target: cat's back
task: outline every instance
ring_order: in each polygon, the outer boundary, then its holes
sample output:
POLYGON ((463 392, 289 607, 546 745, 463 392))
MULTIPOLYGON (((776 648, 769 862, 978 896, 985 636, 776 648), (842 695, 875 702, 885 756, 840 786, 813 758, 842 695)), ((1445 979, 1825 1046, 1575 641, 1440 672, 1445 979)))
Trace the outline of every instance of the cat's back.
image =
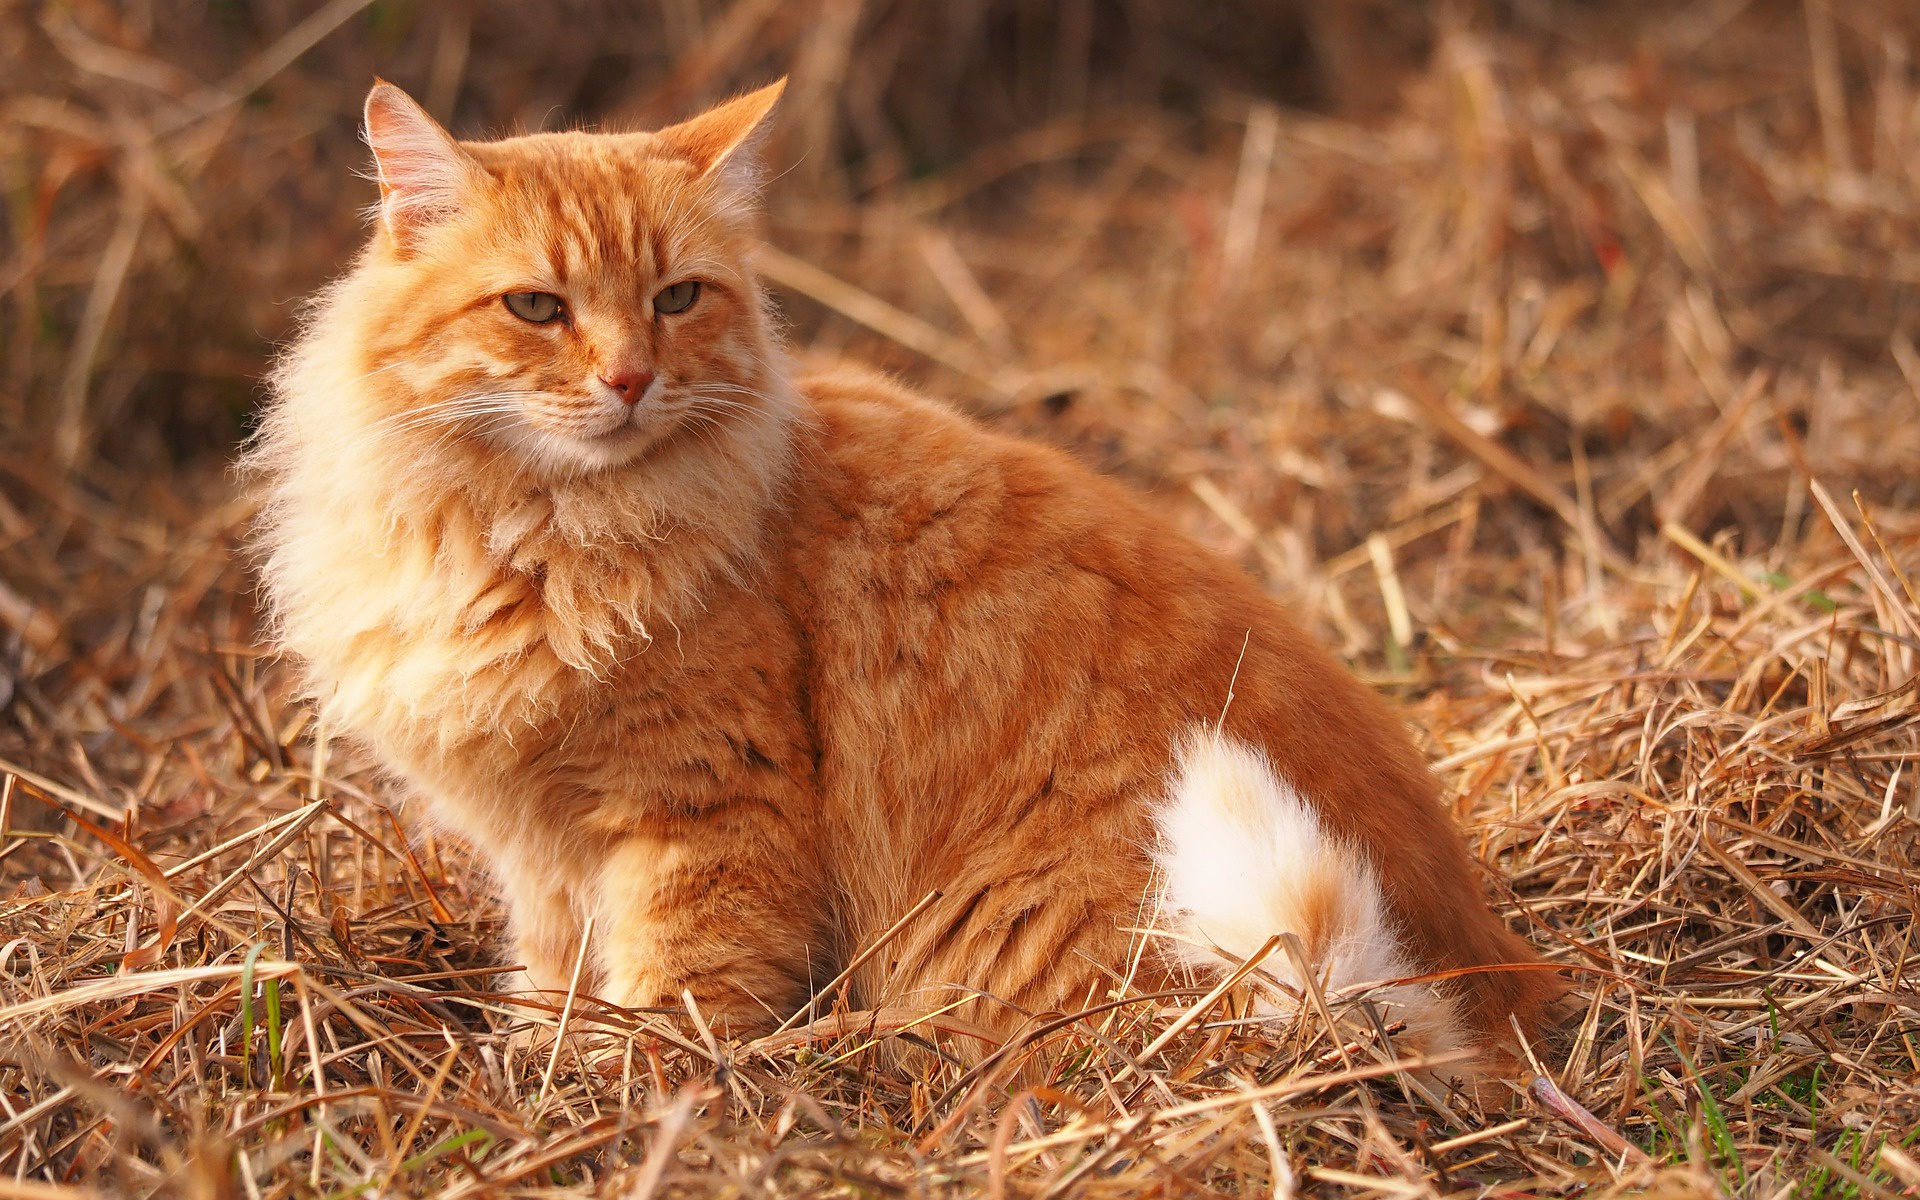
MULTIPOLYGON (((995 432, 946 405, 925 397, 876 370, 852 364, 839 364, 803 375, 796 384, 812 419, 801 439, 799 472, 843 517, 860 522, 870 536, 904 543, 916 540, 951 518, 969 518, 1043 494, 1056 504, 1070 498, 1071 486, 1064 476, 1081 471, 1069 458, 1047 447, 995 432)), ((1084 505, 1071 505, 1039 532, 1048 533, 1075 521, 1084 505)))
MULTIPOLYGON (((852 365, 804 375, 798 386, 810 416, 797 453, 792 560, 818 627, 855 624, 867 635, 864 652, 911 658, 948 677, 993 662, 1004 678, 1082 658, 1087 634, 1099 632, 1104 655, 1126 657, 1136 644, 1190 644, 1186 624, 1204 608, 1209 626, 1231 609, 1234 619, 1272 616, 1271 607, 1243 572, 1174 531, 1129 491, 1050 446, 999 433, 876 372, 852 365)), ((1108 661, 1116 674, 1141 665, 1108 661)))
MULTIPOLYGON (((855 365, 839 365, 805 374, 797 384, 810 418, 799 442, 797 501, 820 510, 810 515, 822 540, 810 548, 819 552, 880 556, 881 563, 923 561, 931 569, 963 564, 978 569, 1034 568, 1033 555, 1074 545, 1125 554, 1124 546, 1192 558, 1194 563, 1223 564, 1164 525, 1133 493, 1054 448, 995 430, 876 371, 855 365)), ((1104 564, 1113 574, 1146 565, 1131 556, 1104 564)), ((1081 568, 1095 565, 1075 554, 1070 565, 1081 568)))

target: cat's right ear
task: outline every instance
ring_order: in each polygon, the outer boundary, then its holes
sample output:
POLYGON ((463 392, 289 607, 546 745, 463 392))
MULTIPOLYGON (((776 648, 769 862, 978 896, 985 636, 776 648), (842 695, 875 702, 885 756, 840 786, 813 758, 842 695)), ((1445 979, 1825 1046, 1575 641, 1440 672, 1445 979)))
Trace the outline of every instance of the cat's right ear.
POLYGON ((759 183, 759 168, 754 147, 765 135, 768 119, 788 83, 784 76, 772 84, 723 103, 691 119, 658 131, 653 139, 693 166, 700 177, 717 177, 732 192, 750 197, 759 183))
POLYGON ((397 244, 407 246, 426 228, 457 210, 474 168, 471 160, 447 132, 421 106, 397 86, 378 80, 368 95, 364 109, 365 136, 375 158, 381 195, 380 218, 397 244))

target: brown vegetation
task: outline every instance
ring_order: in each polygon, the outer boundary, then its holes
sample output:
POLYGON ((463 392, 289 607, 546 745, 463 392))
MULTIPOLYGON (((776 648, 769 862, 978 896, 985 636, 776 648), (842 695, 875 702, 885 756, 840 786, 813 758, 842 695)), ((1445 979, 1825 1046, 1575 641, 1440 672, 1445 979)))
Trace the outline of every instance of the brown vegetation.
POLYGON ((1471 1191, 1889 1195, 1920 1187, 1920 1002, 1911 932, 1920 898, 1920 106, 1920 29, 1891 2, 1464 5, 1440 27, 1374 0, 1406 35, 1383 53, 1343 24, 1231 3, 1204 29, 1164 5, 680 0, 629 18, 493 5, 0 3, 0 174, 9 202, 0 312, 0 1193, 37 1196, 55 1182, 140 1194, 612 1192, 1429 1195, 1471 1191), (1061 444, 1150 491, 1197 536, 1240 558, 1410 711, 1512 922, 1569 972, 1578 1006, 1532 1090, 1505 1103, 1425 1096, 1389 1069, 1370 1028, 1241 1023, 1234 995, 1118 996, 1104 1009, 1041 1019, 986 1070, 886 1068, 877 1041, 967 1037, 949 1017, 835 1012, 754 1044, 720 1044, 697 1014, 533 1009, 489 992, 497 913, 455 846, 410 840, 373 779, 315 729, 258 643, 240 538, 251 507, 224 469, 272 340, 353 243, 366 185, 351 120, 371 74, 390 74, 466 130, 575 117, 651 120, 792 67, 766 259, 804 348, 879 360, 1000 425, 1061 444), (1398 100, 1362 123, 1367 80, 1393 77, 1398 100), (561 1041, 509 1036, 529 1022, 576 1031, 561 1041))

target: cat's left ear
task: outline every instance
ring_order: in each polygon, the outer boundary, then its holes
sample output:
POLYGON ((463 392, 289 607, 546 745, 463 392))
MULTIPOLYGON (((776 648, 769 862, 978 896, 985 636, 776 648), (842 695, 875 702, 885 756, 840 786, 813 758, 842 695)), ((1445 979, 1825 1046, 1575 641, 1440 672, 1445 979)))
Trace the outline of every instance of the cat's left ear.
POLYGON ((751 193, 758 185, 759 165, 755 151, 764 134, 768 118, 783 93, 787 82, 784 76, 772 84, 719 105, 698 116, 658 131, 654 136, 671 153, 691 163, 701 178, 718 177, 733 190, 751 193))
POLYGON ((379 212, 388 232, 402 246, 408 245, 422 230, 454 212, 465 194, 475 165, 449 133, 403 90, 383 80, 377 82, 367 97, 364 114, 366 139, 375 155, 382 200, 379 212))

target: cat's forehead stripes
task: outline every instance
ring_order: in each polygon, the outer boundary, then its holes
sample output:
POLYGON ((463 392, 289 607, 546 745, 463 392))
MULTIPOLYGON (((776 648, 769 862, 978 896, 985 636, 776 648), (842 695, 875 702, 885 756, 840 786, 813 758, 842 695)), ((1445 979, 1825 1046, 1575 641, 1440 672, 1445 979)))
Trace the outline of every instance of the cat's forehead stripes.
POLYGON ((528 249, 544 259, 528 266, 542 268, 560 284, 604 274, 629 275, 637 268, 659 278, 675 269, 704 231, 725 213, 696 183, 687 164, 661 154, 649 135, 546 134, 469 147, 493 181, 504 217, 527 237, 528 249))

